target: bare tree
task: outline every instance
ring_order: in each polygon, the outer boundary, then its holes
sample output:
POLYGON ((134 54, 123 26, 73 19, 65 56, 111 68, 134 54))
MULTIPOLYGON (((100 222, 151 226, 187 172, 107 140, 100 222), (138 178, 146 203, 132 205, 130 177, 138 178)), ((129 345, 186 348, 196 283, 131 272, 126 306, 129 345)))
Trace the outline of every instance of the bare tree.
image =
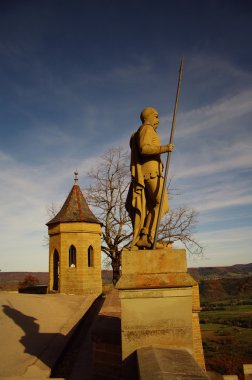
POLYGON ((120 277, 121 255, 122 248, 127 245, 132 234, 131 223, 127 212, 124 206, 128 190, 130 180, 128 167, 129 159, 127 154, 119 148, 111 148, 103 155, 95 168, 88 173, 89 178, 92 180, 92 184, 84 190, 89 205, 94 206, 96 216, 100 219, 103 224, 103 229, 102 236, 103 240, 102 245, 102 251, 106 254, 113 269, 113 280, 114 284, 120 277))
MULTIPOLYGON (((88 174, 92 184, 84 190, 89 205, 93 206, 96 216, 103 222, 102 243, 102 251, 106 254, 107 258, 106 263, 111 263, 113 271, 113 280, 114 284, 120 277, 121 256, 121 251, 129 242, 132 235, 132 228, 130 219, 125 209, 125 202, 130 182, 129 163, 129 159, 128 154, 119 148, 111 148, 101 157, 97 164, 88 174)), ((166 242, 170 242, 181 241, 191 253, 201 253, 204 249, 195 239, 193 235, 197 221, 197 214, 193 209, 189 209, 185 207, 180 207, 169 212, 163 219, 160 226, 159 235, 159 240, 166 242)))
POLYGON ((194 235, 197 223, 198 223, 198 216, 197 212, 193 209, 188 208, 183 206, 170 210, 168 214, 165 215, 160 224, 159 231, 159 240, 165 243, 173 242, 179 241, 183 243, 189 253, 196 254, 201 254, 203 251, 203 246, 195 239, 194 235))
MULTIPOLYGON (((46 208, 46 213, 48 217, 48 220, 50 220, 54 218, 60 210, 60 206, 54 202, 52 200, 52 203, 48 206, 46 208)), ((44 235, 42 245, 45 246, 49 246, 49 237, 48 235, 44 235)))
POLYGON ((60 206, 59 205, 52 201, 51 205, 47 206, 46 210, 47 214, 47 215, 49 218, 49 220, 53 219, 57 214, 60 210, 60 206))

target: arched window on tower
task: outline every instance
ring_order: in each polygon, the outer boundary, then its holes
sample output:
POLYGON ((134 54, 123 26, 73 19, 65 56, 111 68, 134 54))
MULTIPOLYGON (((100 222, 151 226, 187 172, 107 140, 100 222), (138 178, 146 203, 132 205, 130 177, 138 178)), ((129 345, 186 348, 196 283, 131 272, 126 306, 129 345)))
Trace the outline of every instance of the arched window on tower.
POLYGON ((53 257, 53 289, 54 291, 58 291, 59 289, 59 254, 57 250, 55 249, 54 248, 53 257))
POLYGON ((76 249, 74 245, 71 245, 69 249, 69 267, 75 268, 76 266, 76 249))
POLYGON ((88 249, 88 267, 92 267, 95 265, 93 264, 94 258, 94 251, 92 246, 90 245, 88 249))

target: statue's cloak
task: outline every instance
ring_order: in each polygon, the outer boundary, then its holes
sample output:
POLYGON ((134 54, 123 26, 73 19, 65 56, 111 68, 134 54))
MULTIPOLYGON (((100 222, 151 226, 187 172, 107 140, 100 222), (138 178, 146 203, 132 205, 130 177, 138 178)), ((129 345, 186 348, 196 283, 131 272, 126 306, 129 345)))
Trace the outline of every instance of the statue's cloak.
POLYGON ((141 158, 138 147, 138 139, 139 130, 132 135, 130 140, 131 154, 131 174, 132 178, 125 205, 126 209, 130 216, 132 222, 133 230, 133 238, 131 246, 135 245, 139 239, 141 230, 144 226, 145 219, 148 208, 148 205, 150 201, 146 196, 145 187, 144 177, 142 173, 141 162, 141 158))

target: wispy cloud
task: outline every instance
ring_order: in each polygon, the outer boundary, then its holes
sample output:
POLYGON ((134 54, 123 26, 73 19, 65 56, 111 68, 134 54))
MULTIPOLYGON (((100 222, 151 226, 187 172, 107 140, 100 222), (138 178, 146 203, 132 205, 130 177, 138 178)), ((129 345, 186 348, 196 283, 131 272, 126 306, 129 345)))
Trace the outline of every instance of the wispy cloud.
POLYGON ((128 62, 117 67, 115 67, 110 71, 108 71, 108 73, 107 77, 114 80, 117 79, 125 81, 131 81, 129 82, 143 80, 143 77, 150 75, 152 70, 153 70, 153 66, 150 59, 147 59, 147 57, 142 58, 138 57, 135 61, 134 64, 129 64, 128 62))
POLYGON ((252 199, 251 192, 252 180, 251 175, 238 175, 237 172, 235 176, 232 171, 230 173, 226 173, 222 175, 222 173, 216 174, 214 172, 213 177, 209 176, 197 178, 197 182, 192 179, 188 182, 184 179, 175 183, 179 183, 182 190, 183 196, 176 200, 176 197, 173 201, 175 204, 181 201, 181 198, 185 200, 183 202, 201 212, 214 211, 221 210, 221 209, 247 205, 252 205, 252 199))
MULTIPOLYGON (((210 146, 210 147, 206 145, 205 149, 204 156, 208 153, 209 161, 202 164, 198 161, 194 161, 194 157, 191 152, 191 160, 188 158, 191 162, 191 165, 187 165, 186 169, 180 168, 176 173, 177 178, 184 178, 189 177, 191 178, 199 176, 206 176, 229 171, 237 169, 241 169, 252 168, 252 155, 251 146, 249 141, 235 143, 230 146, 224 147, 220 150, 215 150, 215 148, 210 146)), ((190 156, 190 152, 188 155, 190 156)), ((251 140, 252 143, 252 137, 251 140)))
MULTIPOLYGON (((252 89, 245 89, 239 93, 228 98, 219 99, 211 104, 188 111, 179 113, 177 119, 179 126, 176 130, 176 138, 188 138, 189 136, 204 132, 209 129, 215 129, 215 131, 218 135, 218 128, 222 128, 228 129, 229 125, 226 123, 252 112, 252 89)), ((161 119, 162 122, 169 125, 171 121, 171 116, 167 116, 161 119)))
POLYGON ((207 211, 211 210, 212 211, 217 209, 219 210, 224 208, 241 206, 246 205, 252 205, 252 195, 246 195, 239 198, 232 197, 232 195, 227 193, 223 192, 221 196, 220 195, 220 194, 216 195, 214 200, 209 200, 206 196, 204 200, 202 198, 201 202, 202 203, 198 202, 196 207, 195 208, 199 211, 207 211))
POLYGON ((209 232, 199 233, 197 233, 197 236, 207 244, 210 244, 214 241, 215 244, 225 244, 229 241, 229 244, 236 243, 241 243, 241 241, 243 241, 247 240, 252 241, 251 228, 249 227, 244 227, 240 228, 226 228, 213 230, 209 232))
POLYGON ((186 138, 188 134, 194 134, 203 131, 201 130, 211 129, 217 127, 222 126, 228 122, 237 118, 252 112, 252 90, 247 90, 234 96, 229 99, 224 99, 219 101, 215 103, 210 106, 206 106, 199 109, 190 111, 186 113, 182 113, 179 117, 181 125, 185 127, 178 130, 178 137, 186 138))
POLYGON ((234 228, 218 229, 203 233, 197 233, 196 236, 205 247, 205 251, 203 257, 198 257, 192 254, 189 258, 189 265, 194 266, 213 266, 230 265, 242 263, 247 263, 251 262, 251 250, 252 242, 251 227, 243 227, 241 228, 234 228))

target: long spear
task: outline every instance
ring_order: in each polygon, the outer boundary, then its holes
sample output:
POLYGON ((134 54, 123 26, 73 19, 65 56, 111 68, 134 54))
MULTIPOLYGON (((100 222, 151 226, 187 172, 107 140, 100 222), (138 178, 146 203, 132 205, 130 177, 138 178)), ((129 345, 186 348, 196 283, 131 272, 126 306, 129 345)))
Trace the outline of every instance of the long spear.
MULTIPOLYGON (((163 185, 160 204, 158 215, 157 223, 156 227, 154 240, 152 249, 155 249, 157 240, 159 227, 161 218, 163 204, 165 191, 166 187, 168 172, 170 162, 171 152, 168 152, 167 157, 165 171, 163 185)), ((172 124, 171 132, 170 137, 170 144, 173 144, 174 132, 178 103, 180 91, 180 87, 183 69, 183 57, 180 64, 178 83, 177 86, 176 98, 174 108, 172 124)))

